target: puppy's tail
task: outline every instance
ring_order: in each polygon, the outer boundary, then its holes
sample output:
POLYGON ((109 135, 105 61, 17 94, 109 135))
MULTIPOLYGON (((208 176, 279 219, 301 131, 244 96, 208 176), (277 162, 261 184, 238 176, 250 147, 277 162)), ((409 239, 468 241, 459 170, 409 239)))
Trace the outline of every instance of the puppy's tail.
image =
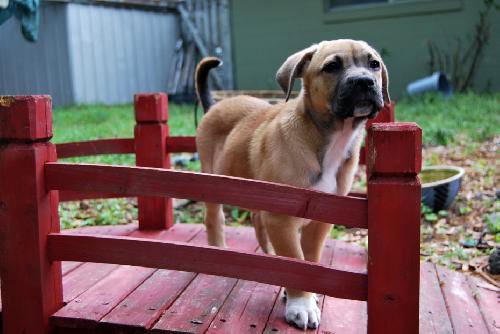
POLYGON ((212 96, 208 87, 208 77, 209 71, 213 68, 220 66, 223 62, 219 58, 213 57, 204 57, 199 63, 196 68, 195 75, 195 90, 199 101, 200 101, 205 114, 214 103, 212 96))

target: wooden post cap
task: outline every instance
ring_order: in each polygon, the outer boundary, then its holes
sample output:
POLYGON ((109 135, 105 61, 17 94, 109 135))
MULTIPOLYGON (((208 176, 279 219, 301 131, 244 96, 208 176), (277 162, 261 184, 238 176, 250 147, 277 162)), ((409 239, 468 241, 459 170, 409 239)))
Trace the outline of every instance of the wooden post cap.
POLYGON ((142 93, 134 95, 135 118, 137 122, 166 122, 168 119, 168 96, 164 93, 142 93))
POLYGON ((422 159, 421 155, 422 147, 422 131, 416 123, 411 123, 397 122, 395 123, 374 123, 368 130, 369 134, 368 149, 369 169, 372 174, 390 174, 399 175, 410 174, 414 175, 419 173, 421 169, 422 159))
POLYGON ((32 95, 30 96, 0 96, 0 140, 14 140, 31 141, 49 139, 53 136, 52 125, 52 116, 51 97, 47 95, 32 95))

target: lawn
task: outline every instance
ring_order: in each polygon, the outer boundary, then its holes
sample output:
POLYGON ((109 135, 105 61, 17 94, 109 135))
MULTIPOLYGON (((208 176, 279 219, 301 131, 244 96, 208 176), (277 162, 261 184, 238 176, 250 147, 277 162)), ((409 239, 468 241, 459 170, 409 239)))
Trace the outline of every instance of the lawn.
MULTIPOLYGON (((500 93, 481 95, 472 94, 455 95, 449 99, 436 95, 401 100, 396 103, 396 120, 417 122, 422 128, 424 135, 424 154, 425 164, 455 164, 467 169, 461 192, 453 206, 447 211, 436 213, 430 212, 424 208, 422 215, 422 244, 421 251, 423 259, 466 271, 473 270, 484 264, 486 256, 496 247, 500 246, 500 204, 495 186, 498 182, 498 146, 500 142, 500 93)), ((56 108, 54 115, 55 143, 117 137, 133 137, 134 118, 131 104, 119 106, 79 106, 67 108, 56 108)), ((64 229, 78 226, 127 223, 136 220, 137 210, 135 201, 131 199, 114 199, 63 203, 60 208, 61 222, 64 229)), ((175 135, 193 135, 195 131, 193 106, 169 104, 170 134, 175 135)), ((186 223, 201 223, 203 215, 202 206, 197 202, 176 208, 176 220, 186 223)), ((75 162, 134 164, 134 157, 130 155, 108 155, 68 159, 75 162)), ((332 237, 367 245, 366 231, 347 231, 340 226, 333 230, 332 237)), ((244 210, 227 206, 226 213, 228 224, 248 223, 248 215, 244 210)), ((196 170, 200 166, 196 163, 182 167, 196 170)))
MULTIPOLYGON (((471 94, 456 95, 449 100, 438 95, 428 95, 420 98, 406 99, 397 102, 396 109, 396 117, 398 121, 409 121, 416 122, 424 129, 424 145, 444 145, 456 143, 460 135, 468 137, 473 141, 482 141, 499 133, 500 119, 500 93, 485 95, 471 94)), ((134 124, 132 105, 122 105, 120 106, 80 106, 55 109, 54 118, 55 135, 53 141, 57 143, 101 138, 122 137, 132 137, 134 124)), ((170 129, 172 135, 193 135, 195 132, 193 106, 189 105, 178 105, 170 103, 169 107, 170 129)), ((120 159, 108 162, 120 163, 120 159)), ((200 119, 201 110, 197 115, 200 119)), ((100 157, 95 161, 101 161, 100 157)))
POLYGON ((440 95, 429 95, 399 101, 396 105, 395 113, 397 121, 409 121, 418 123, 423 130, 424 136, 423 140, 425 145, 442 145, 455 144, 465 137, 474 142, 480 142, 499 134, 500 134, 500 93, 481 95, 470 93, 455 96, 448 99, 440 95))

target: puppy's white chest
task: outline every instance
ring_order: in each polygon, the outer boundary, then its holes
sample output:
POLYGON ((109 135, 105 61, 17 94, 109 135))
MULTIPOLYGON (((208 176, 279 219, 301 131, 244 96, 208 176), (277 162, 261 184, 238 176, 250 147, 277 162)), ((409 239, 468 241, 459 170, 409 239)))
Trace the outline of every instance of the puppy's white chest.
POLYGON ((331 137, 328 145, 327 145, 322 163, 322 171, 321 178, 309 188, 316 190, 332 193, 336 193, 337 183, 336 176, 339 168, 346 158, 361 128, 360 125, 353 129, 353 119, 344 120, 343 128, 334 132, 331 137))

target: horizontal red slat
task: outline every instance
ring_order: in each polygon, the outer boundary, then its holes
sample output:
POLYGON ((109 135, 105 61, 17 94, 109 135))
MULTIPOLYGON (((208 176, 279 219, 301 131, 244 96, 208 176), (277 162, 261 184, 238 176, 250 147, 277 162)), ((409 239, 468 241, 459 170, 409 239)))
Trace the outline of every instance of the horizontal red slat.
MULTIPOLYGON (((125 195, 112 194, 101 192, 89 192, 67 191, 59 191, 59 202, 71 201, 75 201, 89 199, 94 199, 115 198, 120 198, 129 197, 125 195)), ((350 197, 366 198, 366 193, 358 193, 354 192, 349 194, 350 197)))
POLYGON ((350 227, 367 228, 367 199, 361 198, 338 196, 311 190, 303 189, 279 184, 233 177, 154 168, 81 164, 47 163, 45 167, 46 185, 50 190, 66 190, 88 192, 106 192, 131 196, 164 196, 235 205, 245 208, 263 210, 298 217, 319 220, 324 222, 344 225, 350 227))
POLYGON ((120 154, 135 153, 134 144, 134 138, 117 138, 115 139, 104 139, 88 141, 57 144, 56 147, 58 158, 65 158, 86 156, 106 154, 120 154))
MULTIPOLYGON (((135 153, 133 138, 116 138, 112 139, 103 139, 79 142, 75 142, 56 144, 58 158, 65 158, 86 156, 106 154, 126 154, 135 153)), ((196 146, 195 137, 192 136, 167 137, 168 153, 191 152, 196 152, 196 146)))
POLYGON ((195 137, 191 136, 181 137, 183 136, 179 137, 167 137, 167 150, 169 153, 190 152, 197 152, 195 137))
POLYGON ((59 201, 61 202, 72 201, 76 201, 90 199, 121 198, 128 197, 130 196, 116 194, 112 194, 104 192, 89 192, 69 191, 59 191, 59 201))
POLYGON ((280 285, 302 290, 315 292, 339 298, 359 300, 367 300, 367 274, 335 270, 322 265, 290 258, 256 254, 242 251, 225 249, 207 246, 195 246, 184 243, 113 236, 79 235, 67 235, 55 233, 48 235, 48 249, 50 259, 60 261, 75 261, 109 263, 194 272, 237 278, 275 285, 280 285))

